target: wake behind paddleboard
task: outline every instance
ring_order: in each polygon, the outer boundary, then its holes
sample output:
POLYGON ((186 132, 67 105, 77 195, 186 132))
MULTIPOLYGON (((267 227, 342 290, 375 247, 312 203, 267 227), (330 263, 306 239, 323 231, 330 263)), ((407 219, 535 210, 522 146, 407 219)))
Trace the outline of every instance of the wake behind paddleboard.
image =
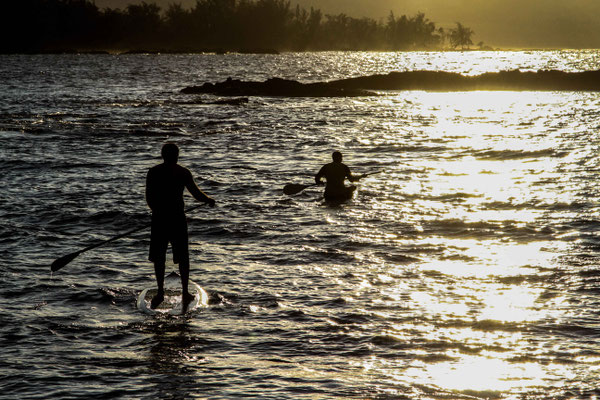
MULTIPOLYGON (((170 314, 171 315, 182 315, 181 288, 181 282, 179 274, 173 271, 169 275, 165 277, 164 286, 165 293, 163 302, 154 310, 150 306, 152 298, 157 294, 157 288, 153 287, 145 288, 139 295, 137 301, 137 308, 144 313, 150 315, 170 314)), ((189 281, 188 287, 190 292, 194 297, 188 306, 187 313, 188 313, 200 307, 206 307, 208 304, 208 296, 207 292, 194 282, 189 281)))

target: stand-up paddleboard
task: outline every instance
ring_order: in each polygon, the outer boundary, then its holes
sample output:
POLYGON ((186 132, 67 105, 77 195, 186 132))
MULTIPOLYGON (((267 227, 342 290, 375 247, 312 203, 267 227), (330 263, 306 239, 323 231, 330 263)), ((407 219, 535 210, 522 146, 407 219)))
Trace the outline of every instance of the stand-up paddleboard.
MULTIPOLYGON (((151 315, 161 314, 182 315, 181 277, 174 271, 165 277, 164 286, 165 293, 163 302, 155 309, 151 309, 151 300, 157 293, 157 287, 145 288, 138 297, 137 302, 137 308, 146 314, 151 315)), ((190 292, 194 297, 188 306, 187 311, 188 313, 200 307, 206 307, 208 304, 208 296, 207 292, 194 282, 189 281, 188 286, 190 292)))

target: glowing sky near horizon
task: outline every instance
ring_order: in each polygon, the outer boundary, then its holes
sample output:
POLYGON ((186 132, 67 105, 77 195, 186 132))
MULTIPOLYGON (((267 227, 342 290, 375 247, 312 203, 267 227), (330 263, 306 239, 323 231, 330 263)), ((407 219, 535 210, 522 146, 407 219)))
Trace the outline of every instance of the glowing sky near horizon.
MULTIPOLYGON (((438 26, 451 27, 458 21, 475 30, 474 43, 482 41, 491 46, 507 48, 600 48, 600 1, 594 0, 453 0, 315 0, 290 0, 292 6, 299 5, 306 8, 314 7, 322 10, 324 14, 336 14, 343 13, 355 17, 368 17, 376 19, 385 19, 391 10, 397 15, 413 15, 420 11, 438 26)), ((140 3, 142 0, 94 0, 98 7, 122 8, 131 3, 140 3)), ((164 8, 173 3, 179 3, 187 7, 193 6, 197 0, 147 0, 148 4, 154 2, 164 8)))

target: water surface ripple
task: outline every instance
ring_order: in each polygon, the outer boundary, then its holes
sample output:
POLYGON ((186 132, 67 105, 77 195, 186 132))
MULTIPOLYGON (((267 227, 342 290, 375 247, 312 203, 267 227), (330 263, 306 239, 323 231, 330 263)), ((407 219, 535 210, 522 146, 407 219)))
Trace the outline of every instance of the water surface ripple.
POLYGON ((541 399, 594 398, 600 395, 600 337, 599 198, 600 95, 593 92, 390 92, 374 98, 250 98, 242 105, 213 104, 211 96, 188 96, 177 93, 185 86, 232 77, 245 80, 278 77, 311 82, 413 69, 443 70, 470 74, 507 69, 580 71, 598 69, 598 51, 577 52, 433 53, 323 53, 268 55, 127 55, 0 56, 0 250, 4 262, 0 272, 0 397, 38 399, 104 398, 417 399, 541 399), (51 277, 48 265, 56 258, 150 221, 143 194, 146 170, 159 161, 160 146, 168 139, 182 147, 181 163, 191 169, 201 187, 218 200, 218 207, 189 214, 193 278, 210 293, 210 306, 186 318, 156 318, 143 315, 134 306, 138 292, 154 284, 151 264, 147 261, 148 231, 86 253, 51 277), (307 183, 336 148, 356 173, 384 170, 361 181, 355 199, 338 207, 322 204, 319 189, 311 188, 292 198, 280 192, 285 183, 307 183))

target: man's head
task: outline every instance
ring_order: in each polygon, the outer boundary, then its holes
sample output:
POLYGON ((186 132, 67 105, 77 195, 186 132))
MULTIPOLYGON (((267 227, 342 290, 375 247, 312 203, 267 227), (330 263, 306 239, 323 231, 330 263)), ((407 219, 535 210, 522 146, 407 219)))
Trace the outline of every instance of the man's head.
POLYGON ((161 152, 162 157, 165 163, 172 164, 174 164, 178 162, 179 149, 177 145, 173 143, 167 143, 163 145, 161 152))
POLYGON ((342 156, 341 152, 337 151, 334 151, 332 154, 332 158, 334 162, 342 162, 342 156))

